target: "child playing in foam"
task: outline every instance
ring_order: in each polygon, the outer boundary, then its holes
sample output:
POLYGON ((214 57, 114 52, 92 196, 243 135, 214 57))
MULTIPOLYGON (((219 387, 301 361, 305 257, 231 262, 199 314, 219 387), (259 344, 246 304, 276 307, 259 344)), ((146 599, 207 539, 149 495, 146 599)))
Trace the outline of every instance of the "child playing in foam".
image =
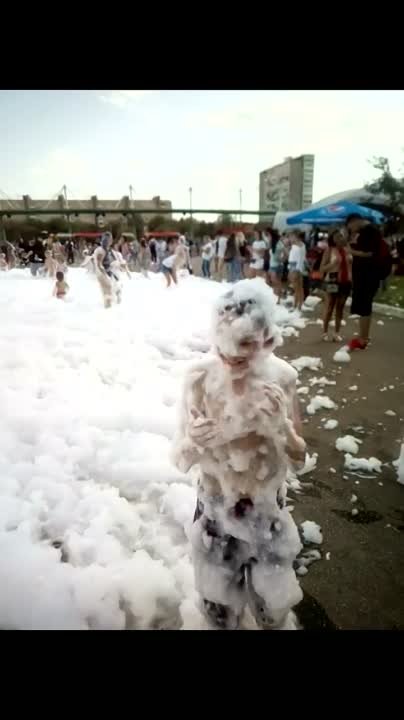
POLYGON ((197 463, 200 467, 197 506, 191 535, 196 586, 201 598, 201 608, 212 627, 228 629, 237 628, 247 602, 259 626, 268 629, 295 629, 294 616, 291 610, 303 597, 293 569, 293 563, 301 547, 297 528, 285 505, 287 469, 290 464, 304 466, 305 442, 301 437, 296 385, 297 372, 288 364, 271 353, 281 341, 279 330, 274 324, 275 296, 262 279, 240 281, 216 301, 213 319, 213 354, 191 369, 186 377, 179 426, 174 442, 174 462, 184 473, 197 463))
POLYGON ((53 296, 59 299, 64 299, 69 289, 69 285, 67 283, 64 278, 64 273, 59 270, 56 274, 56 282, 54 287, 53 296))

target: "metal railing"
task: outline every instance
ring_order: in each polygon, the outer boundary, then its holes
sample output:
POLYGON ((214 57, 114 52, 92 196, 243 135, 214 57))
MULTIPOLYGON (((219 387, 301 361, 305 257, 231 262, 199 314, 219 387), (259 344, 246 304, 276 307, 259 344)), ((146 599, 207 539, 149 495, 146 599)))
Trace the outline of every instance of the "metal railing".
POLYGON ((24 216, 47 215, 71 217, 76 217, 83 215, 103 216, 113 214, 125 216, 138 215, 170 215, 179 214, 186 215, 209 214, 219 216, 227 216, 231 215, 234 219, 242 215, 269 215, 274 214, 267 210, 263 211, 255 210, 248 210, 198 209, 179 209, 171 208, 167 209, 163 208, 159 209, 131 209, 99 207, 95 208, 75 208, 71 206, 67 209, 32 208, 24 209, 14 208, 0 209, 0 218, 16 216, 24 216))

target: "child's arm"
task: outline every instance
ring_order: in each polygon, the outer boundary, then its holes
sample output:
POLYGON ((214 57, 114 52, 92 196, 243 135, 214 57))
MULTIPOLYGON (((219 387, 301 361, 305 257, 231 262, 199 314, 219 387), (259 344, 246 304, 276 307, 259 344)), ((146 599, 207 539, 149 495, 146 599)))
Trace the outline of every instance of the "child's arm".
POLYGON ((174 437, 172 455, 173 462, 182 472, 186 472, 199 461, 201 454, 206 447, 213 447, 221 444, 220 434, 216 420, 207 418, 201 405, 204 393, 204 370, 192 370, 185 382, 180 408, 180 413, 178 427, 174 437))
POLYGON ((57 284, 55 284, 54 287, 52 295, 55 297, 57 293, 57 284))
POLYGON ((172 460, 175 466, 182 472, 187 472, 192 466, 198 462, 199 455, 196 447, 188 435, 189 423, 191 408, 194 402, 193 384, 191 378, 187 378, 184 385, 179 411, 178 425, 173 439, 172 454, 172 460))
POLYGON ((304 467, 306 452, 306 443, 301 435, 302 431, 299 402, 296 390, 296 386, 294 385, 292 398, 291 409, 288 419, 286 435, 286 452, 287 454, 293 469, 298 470, 304 467))

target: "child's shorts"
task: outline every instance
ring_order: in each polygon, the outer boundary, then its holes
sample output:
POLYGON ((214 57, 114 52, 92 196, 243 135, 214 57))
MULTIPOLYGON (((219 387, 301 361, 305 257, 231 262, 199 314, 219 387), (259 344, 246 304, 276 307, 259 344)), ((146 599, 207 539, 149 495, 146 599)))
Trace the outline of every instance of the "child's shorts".
POLYGON ((260 628, 275 629, 291 628, 291 609, 302 600, 302 593, 293 568, 294 561, 301 548, 298 530, 289 512, 284 505, 283 497, 279 497, 274 505, 257 505, 248 497, 241 498, 231 509, 225 507, 223 497, 207 497, 200 488, 198 502, 191 534, 196 588, 200 594, 201 609, 213 627, 224 629, 236 629, 247 603, 260 628))

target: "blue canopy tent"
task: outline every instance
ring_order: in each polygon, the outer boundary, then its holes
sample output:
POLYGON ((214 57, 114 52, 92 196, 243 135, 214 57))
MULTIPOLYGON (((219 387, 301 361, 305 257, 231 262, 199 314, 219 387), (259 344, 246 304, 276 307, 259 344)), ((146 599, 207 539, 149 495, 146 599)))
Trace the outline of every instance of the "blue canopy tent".
POLYGON ((327 225, 344 223, 349 215, 355 213, 359 214, 363 218, 373 222, 382 223, 384 215, 378 211, 359 205, 342 201, 341 203, 311 208, 288 217, 286 221, 288 225, 298 225, 302 224, 315 225, 327 225))

